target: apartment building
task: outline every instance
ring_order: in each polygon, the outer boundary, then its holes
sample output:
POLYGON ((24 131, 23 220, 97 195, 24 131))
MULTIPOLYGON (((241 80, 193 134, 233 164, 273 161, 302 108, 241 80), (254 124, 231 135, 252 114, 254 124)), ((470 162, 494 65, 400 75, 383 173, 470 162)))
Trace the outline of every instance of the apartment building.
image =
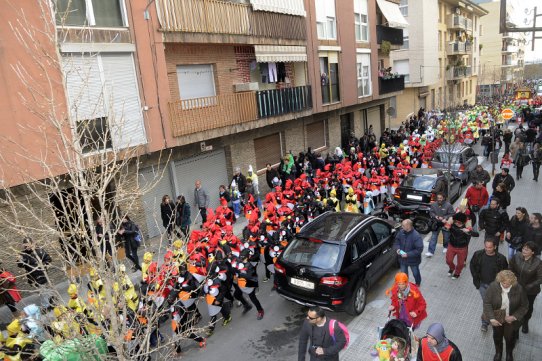
POLYGON ((409 25, 404 33, 404 40, 402 48, 391 52, 392 72, 405 75, 405 91, 399 96, 392 100, 391 105, 396 108, 396 115, 392 124, 397 127, 403 121, 411 115, 416 114, 419 108, 432 109, 441 109, 463 104, 474 104, 478 73, 477 66, 479 62, 479 20, 488 12, 470 1, 439 0, 438 2, 426 0, 417 1, 401 0, 400 7, 406 20, 415 15, 416 21, 408 21, 409 25))
MULTIPOLYGON (((48 163, 56 164, 46 151, 49 143, 38 135, 20 130, 28 126, 38 129, 49 126, 29 111, 24 111, 17 91, 26 92, 27 88, 9 69, 20 60, 32 69, 34 61, 8 24, 15 23, 24 13, 27 20, 43 30, 46 55, 59 58, 59 65, 50 75, 53 81, 37 80, 52 85, 59 119, 68 118, 67 129, 81 135, 106 138, 98 149, 89 142, 78 145, 90 156, 104 152, 136 148, 139 153, 137 171, 130 175, 133 185, 150 190, 131 205, 139 213, 132 215, 150 237, 159 234, 159 203, 162 196, 184 194, 191 203, 195 179, 201 179, 211 198, 211 207, 218 205, 218 185, 229 185, 233 171, 238 165, 245 174, 249 165, 261 175, 260 188, 266 190, 264 172, 266 163, 276 164, 288 152, 298 153, 310 147, 325 153, 347 143, 352 133, 358 137, 371 126, 377 136, 388 126, 386 112, 390 97, 399 95, 404 87, 404 77, 380 77, 378 69, 390 64, 388 43, 397 48, 403 41, 402 29, 407 23, 400 13, 399 1, 373 0, 244 0, 230 1, 208 0, 158 0, 149 3, 118 0, 107 2, 88 0, 47 2, 35 0, 40 6, 24 4, 0 15, 4 46, 12 51, 1 53, 3 74, 9 74, 7 81, 17 90, 0 97, 3 106, 2 125, 8 135, 25 145, 29 154, 48 155, 41 166, 30 167, 32 162, 18 152, 2 153, 3 187, 14 187, 30 181, 63 174, 63 167, 51 168, 48 163), (24 167, 24 172, 12 172, 16 164, 24 167), (18 126, 5 127, 8 121, 18 126)), ((9 144, 3 141, 2 148, 9 150, 9 144)))
MULTIPOLYGON (((488 15, 480 19, 481 32, 480 37, 480 69, 478 95, 479 97, 498 95, 512 87, 514 83, 521 82, 523 78, 524 56, 524 49, 525 41, 523 33, 499 33, 500 11, 500 1, 480 3, 481 7, 488 11, 488 15)), ((509 1, 507 4, 507 22, 513 26, 522 24, 514 24, 511 16, 514 12, 513 4, 509 1)))

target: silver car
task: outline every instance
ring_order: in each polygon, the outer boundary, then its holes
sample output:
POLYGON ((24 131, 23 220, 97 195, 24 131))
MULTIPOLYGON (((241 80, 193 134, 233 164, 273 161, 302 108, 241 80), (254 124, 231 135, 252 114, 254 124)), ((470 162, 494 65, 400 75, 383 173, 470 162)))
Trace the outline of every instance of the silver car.
POLYGON ((445 144, 440 146, 434 154, 429 166, 434 169, 450 170, 453 175, 461 180, 464 185, 468 182, 470 172, 474 170, 478 164, 478 160, 477 155, 472 148, 460 143, 456 143, 452 144, 445 144))

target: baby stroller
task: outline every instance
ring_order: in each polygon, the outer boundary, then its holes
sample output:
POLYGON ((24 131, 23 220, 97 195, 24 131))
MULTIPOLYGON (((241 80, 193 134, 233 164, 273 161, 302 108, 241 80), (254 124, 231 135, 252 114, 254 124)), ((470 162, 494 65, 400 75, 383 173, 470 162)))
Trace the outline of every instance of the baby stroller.
POLYGON ((390 315, 388 315, 388 320, 383 328, 379 328, 379 341, 376 347, 378 357, 379 360, 400 361, 411 361, 411 344, 412 328, 407 326, 404 321, 397 319, 390 319, 390 315))

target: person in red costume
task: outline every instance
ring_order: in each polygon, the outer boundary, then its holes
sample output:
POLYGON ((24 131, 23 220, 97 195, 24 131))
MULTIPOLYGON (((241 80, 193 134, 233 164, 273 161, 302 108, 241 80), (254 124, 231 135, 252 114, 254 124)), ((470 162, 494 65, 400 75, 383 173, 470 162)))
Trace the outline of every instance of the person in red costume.
POLYGON ((422 321, 427 317, 426 306, 426 302, 418 287, 415 284, 408 281, 408 275, 404 273, 400 272, 395 275, 395 283, 391 288, 386 291, 386 295, 390 296, 391 302, 389 309, 397 319, 404 321, 409 327, 412 326, 414 330, 419 327, 422 321))

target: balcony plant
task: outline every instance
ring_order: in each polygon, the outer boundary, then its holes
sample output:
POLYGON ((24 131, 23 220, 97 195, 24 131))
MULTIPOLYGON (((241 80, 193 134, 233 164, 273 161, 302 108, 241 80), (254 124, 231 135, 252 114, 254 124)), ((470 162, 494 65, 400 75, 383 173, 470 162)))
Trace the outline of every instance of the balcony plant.
POLYGON ((380 48, 381 52, 385 55, 389 55, 389 54, 391 50, 391 43, 389 41, 385 40, 383 40, 381 45, 380 48))

